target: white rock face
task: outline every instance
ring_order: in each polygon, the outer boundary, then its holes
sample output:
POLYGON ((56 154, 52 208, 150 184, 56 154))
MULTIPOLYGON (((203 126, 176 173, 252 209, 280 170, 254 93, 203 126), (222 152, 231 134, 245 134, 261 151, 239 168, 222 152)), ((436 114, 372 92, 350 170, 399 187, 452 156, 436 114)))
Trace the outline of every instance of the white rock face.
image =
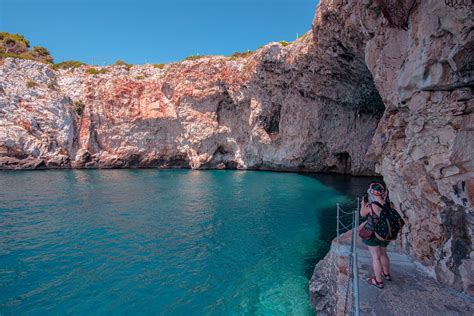
POLYGON ((0 76, 7 79, 2 84, 4 92, 0 103, 5 114, 1 119, 15 128, 0 146, 3 150, 3 168, 25 168, 24 162, 39 161, 38 167, 57 167, 58 154, 66 155, 62 167, 87 168, 161 167, 265 169, 310 171, 327 171, 356 174, 374 174, 374 163, 366 161, 365 156, 377 123, 383 112, 383 106, 367 71, 362 77, 350 67, 334 65, 317 59, 312 48, 314 42, 310 33, 307 37, 285 47, 278 43, 270 44, 247 57, 229 58, 220 56, 206 57, 156 68, 151 65, 135 66, 128 70, 126 66, 112 66, 103 68, 106 74, 90 75, 85 66, 78 69, 54 71, 42 64, 21 60, 6 59, 0 69, 0 76), (17 116, 24 120, 28 116, 14 103, 28 93, 31 105, 30 113, 33 134, 11 117, 17 116), (351 86, 351 76, 359 82, 361 86, 351 86), (38 86, 26 88, 27 81, 34 81, 38 86), (345 76, 344 81, 338 81, 336 74, 345 76), (28 146, 24 142, 25 135, 29 135, 28 146), (35 121, 40 115, 45 117, 41 122, 35 121))
POLYGON ((0 148, 1 164, 17 166, 19 161, 26 168, 45 166, 45 161, 34 159, 41 156, 46 160, 51 160, 51 167, 60 160, 69 161, 67 149, 72 147, 75 135, 74 114, 70 109, 68 98, 54 89, 47 88, 55 80, 55 76, 48 66, 30 61, 7 59, 1 67, 0 96, 0 148))

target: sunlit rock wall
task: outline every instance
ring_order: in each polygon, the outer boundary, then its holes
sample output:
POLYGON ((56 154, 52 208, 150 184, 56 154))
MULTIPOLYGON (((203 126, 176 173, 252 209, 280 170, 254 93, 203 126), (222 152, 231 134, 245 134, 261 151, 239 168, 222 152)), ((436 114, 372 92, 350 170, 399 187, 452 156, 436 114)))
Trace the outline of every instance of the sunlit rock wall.
POLYGON ((156 167, 265 169, 311 171, 324 171, 354 174, 374 174, 374 162, 364 159, 378 122, 383 112, 383 105, 362 59, 347 55, 343 63, 338 63, 338 54, 328 60, 319 58, 311 32, 302 38, 287 46, 277 43, 272 43, 245 57, 210 56, 157 67, 152 65, 134 66, 111 66, 103 68, 103 74, 92 75, 86 71, 92 67, 84 66, 77 69, 53 71, 45 64, 10 58, 3 61, 0 67, 1 88, 0 99, 0 167, 5 168, 67 167, 82 168, 143 168, 156 167))

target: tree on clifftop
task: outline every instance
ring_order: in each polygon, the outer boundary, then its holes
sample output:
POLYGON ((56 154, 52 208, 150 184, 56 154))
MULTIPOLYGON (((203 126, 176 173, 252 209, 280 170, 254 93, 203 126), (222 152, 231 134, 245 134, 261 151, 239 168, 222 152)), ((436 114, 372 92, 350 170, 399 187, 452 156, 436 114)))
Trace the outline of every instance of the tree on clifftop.
POLYGON ((53 63, 53 59, 51 56, 49 51, 44 47, 36 46, 31 49, 29 41, 22 35, 18 34, 13 34, 6 32, 0 32, 0 58, 10 57, 28 59, 35 60, 48 63, 53 63))

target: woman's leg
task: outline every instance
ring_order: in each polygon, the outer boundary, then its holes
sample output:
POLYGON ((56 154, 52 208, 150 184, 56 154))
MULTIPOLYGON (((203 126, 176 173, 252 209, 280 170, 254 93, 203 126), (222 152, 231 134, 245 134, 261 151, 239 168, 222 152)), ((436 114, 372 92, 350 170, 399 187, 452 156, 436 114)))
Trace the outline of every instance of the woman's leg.
POLYGON ((386 275, 389 275, 390 273, 390 261, 387 252, 387 248, 385 247, 379 247, 380 249, 380 255, 381 253, 380 259, 382 266, 383 273, 386 275))
POLYGON ((370 252, 372 257, 373 268, 375 277, 377 282, 382 282, 382 277, 381 279, 382 274, 381 255, 380 246, 368 246, 370 252))

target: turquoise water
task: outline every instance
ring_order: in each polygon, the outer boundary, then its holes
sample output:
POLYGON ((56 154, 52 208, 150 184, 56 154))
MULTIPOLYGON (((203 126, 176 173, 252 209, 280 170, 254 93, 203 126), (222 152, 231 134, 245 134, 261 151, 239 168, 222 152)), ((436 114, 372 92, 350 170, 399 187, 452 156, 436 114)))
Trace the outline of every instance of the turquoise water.
POLYGON ((311 314, 308 295, 308 282, 315 264, 327 251, 329 240, 334 237, 335 202, 347 203, 366 179, 354 182, 356 178, 328 176, 313 177, 292 173, 227 171, 153 170, 89 170, 79 171, 0 172, 0 315, 34 314, 130 314, 205 315, 268 314, 303 315, 311 314))

